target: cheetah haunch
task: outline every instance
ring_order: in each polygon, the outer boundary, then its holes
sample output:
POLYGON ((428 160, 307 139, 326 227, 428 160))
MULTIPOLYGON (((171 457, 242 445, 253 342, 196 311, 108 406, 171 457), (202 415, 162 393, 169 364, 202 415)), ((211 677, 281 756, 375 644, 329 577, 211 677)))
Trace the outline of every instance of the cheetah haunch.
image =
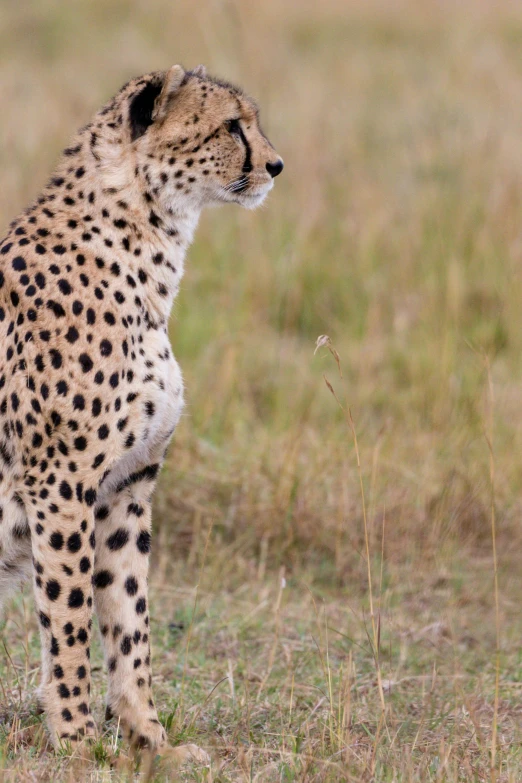
POLYGON ((97 611, 108 672, 107 712, 118 717, 126 739, 155 750, 167 741, 152 699, 147 581, 151 533, 151 499, 160 466, 183 407, 182 377, 168 341, 167 322, 183 271, 183 261, 203 206, 229 201, 252 209, 263 201, 284 165, 258 126, 257 106, 236 87, 208 77, 203 66, 188 72, 176 65, 167 72, 152 73, 130 82, 76 135, 39 199, 13 222, 0 247, 0 593, 4 594, 32 572, 37 615, 41 631, 42 677, 39 694, 54 745, 96 733, 89 706, 90 677, 89 652, 93 609, 97 611))

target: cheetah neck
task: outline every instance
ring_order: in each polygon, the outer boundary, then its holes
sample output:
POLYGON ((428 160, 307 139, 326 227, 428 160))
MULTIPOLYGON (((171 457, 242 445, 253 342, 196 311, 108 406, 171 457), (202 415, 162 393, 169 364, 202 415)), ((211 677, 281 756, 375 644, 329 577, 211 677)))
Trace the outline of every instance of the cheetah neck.
POLYGON ((85 237, 93 225, 100 230, 89 239, 89 250, 96 255, 108 258, 114 256, 125 265, 126 271, 136 281, 135 299, 138 309, 142 309, 146 323, 154 327, 164 327, 168 320, 183 275, 185 255, 193 239, 201 210, 193 204, 174 203, 166 209, 150 196, 146 183, 133 171, 131 162, 110 144, 98 145, 95 157, 92 149, 84 142, 73 147, 78 150, 73 159, 66 156, 59 165, 46 190, 46 195, 59 203, 64 216, 85 223, 85 237), (68 205, 63 199, 65 184, 72 176, 78 177, 83 203, 78 203, 78 192, 74 192, 74 203, 68 205), (107 239, 113 244, 107 248, 107 239), (84 172, 80 177, 74 172, 84 172))

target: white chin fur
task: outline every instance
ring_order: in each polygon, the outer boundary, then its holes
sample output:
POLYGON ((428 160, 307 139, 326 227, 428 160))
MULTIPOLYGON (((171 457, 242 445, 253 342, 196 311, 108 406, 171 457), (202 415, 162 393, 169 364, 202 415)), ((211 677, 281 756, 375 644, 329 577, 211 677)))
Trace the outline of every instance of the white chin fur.
POLYGON ((265 199, 268 194, 268 190, 262 193, 250 195, 243 195, 238 199, 238 203, 242 206, 248 209, 254 209, 261 205, 265 199))
POLYGON ((248 209, 254 209, 262 204, 268 194, 273 186, 273 181, 257 187, 254 192, 250 190, 242 192, 218 192, 213 194, 206 202, 207 205, 229 203, 239 204, 241 206, 248 209))
POLYGON ((251 191, 238 194, 237 202, 242 206, 249 209, 254 209, 262 204, 268 194, 273 186, 273 179, 271 182, 261 187, 253 193, 251 191))

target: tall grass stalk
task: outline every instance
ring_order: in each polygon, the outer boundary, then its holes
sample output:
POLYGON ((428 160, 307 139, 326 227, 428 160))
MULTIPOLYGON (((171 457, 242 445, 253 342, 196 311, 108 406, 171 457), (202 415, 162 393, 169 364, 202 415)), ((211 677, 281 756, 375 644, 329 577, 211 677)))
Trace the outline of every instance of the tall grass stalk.
POLYGON ((497 758, 497 745, 499 698, 500 667, 501 635, 498 572, 496 508, 495 489, 494 422, 494 392, 489 357, 484 358, 487 381, 486 410, 486 438, 489 454, 489 467, 491 502, 490 508, 491 520, 491 532, 494 587, 495 622, 495 679, 494 704, 491 739, 491 783, 496 783, 498 776, 496 764, 497 758))
MULTIPOLYGON (((372 633, 372 645, 375 664, 378 688, 384 723, 385 721, 386 708, 379 655, 380 651, 380 610, 376 616, 374 609, 373 584, 371 565, 368 523, 367 517, 364 484, 356 430, 350 407, 345 398, 345 404, 343 405, 328 378, 324 376, 325 383, 343 413, 352 438, 355 452, 362 508, 364 531, 364 539, 367 571, 368 587, 372 633)), ((327 347, 336 363, 340 380, 344 381, 343 377, 340 356, 327 335, 323 335, 317 338, 316 350, 321 347, 327 347)), ((382 584, 382 560, 381 562, 381 586, 382 584)))

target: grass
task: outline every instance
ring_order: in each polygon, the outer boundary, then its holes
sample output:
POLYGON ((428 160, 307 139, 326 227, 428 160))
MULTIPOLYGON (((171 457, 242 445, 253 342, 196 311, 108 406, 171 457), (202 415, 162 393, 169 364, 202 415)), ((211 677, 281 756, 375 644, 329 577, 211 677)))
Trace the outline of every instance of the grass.
MULTIPOLYGON (((155 691, 172 742, 195 742, 211 753, 212 767, 155 771, 153 779, 249 783, 520 781, 521 777, 522 673, 520 593, 522 408, 522 247, 520 231, 522 208, 522 12, 516 3, 463 0, 457 4, 415 0, 334 0, 287 2, 78 0, 68 4, 50 0, 4 1, 0 18, 0 95, 4 109, 0 150, 0 218, 4 224, 36 194, 70 135, 127 77, 180 61, 190 67, 204 61, 210 70, 243 84, 261 103, 263 124, 287 165, 265 209, 253 214, 225 208, 203 216, 172 321, 172 342, 186 378, 188 405, 159 484, 152 577, 155 691), (329 335, 342 360, 343 379, 326 344, 314 354, 318 335, 329 335), (498 591, 492 549, 492 522, 496 527, 498 591), (345 411, 341 410, 324 381, 325 374, 345 411)), ((99 647, 94 650, 94 696, 102 738, 84 759, 50 754, 33 696, 39 661, 37 628, 27 590, 9 606, 2 628, 0 751, 0 780, 117 780, 131 773, 111 765, 119 750, 114 727, 102 727, 103 674, 99 647)))

